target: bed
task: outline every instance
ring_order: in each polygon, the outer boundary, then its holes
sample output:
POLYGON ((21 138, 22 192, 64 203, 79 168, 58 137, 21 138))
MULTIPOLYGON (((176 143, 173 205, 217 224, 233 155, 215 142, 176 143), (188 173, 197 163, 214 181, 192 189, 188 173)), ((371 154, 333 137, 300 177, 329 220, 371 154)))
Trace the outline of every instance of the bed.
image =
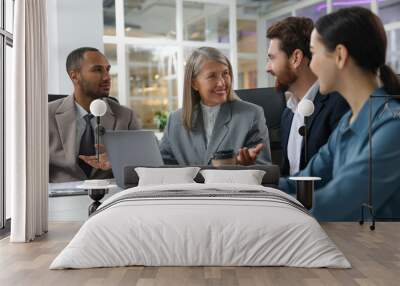
POLYGON ((105 201, 99 208, 84 224, 72 240, 50 265, 50 269, 113 267, 134 265, 155 266, 277 266, 351 268, 350 264, 343 254, 330 239, 318 223, 299 202, 292 197, 270 186, 229 183, 182 183, 180 184, 164 184, 132 187, 114 195, 105 201))

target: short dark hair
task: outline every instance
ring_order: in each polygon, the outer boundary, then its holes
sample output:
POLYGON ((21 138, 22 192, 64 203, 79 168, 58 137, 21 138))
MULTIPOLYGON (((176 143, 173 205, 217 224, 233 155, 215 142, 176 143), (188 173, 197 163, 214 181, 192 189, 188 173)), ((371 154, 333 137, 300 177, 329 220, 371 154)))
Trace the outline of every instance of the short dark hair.
POLYGON ((311 60, 310 43, 311 34, 314 27, 312 19, 305 17, 289 17, 277 22, 270 26, 267 30, 267 35, 266 35, 268 39, 279 39, 281 43, 280 44, 280 48, 285 52, 288 57, 297 49, 301 50, 303 52, 304 56, 311 60))
POLYGON ((66 69, 68 74, 71 70, 79 70, 80 68, 80 63, 83 59, 85 53, 88 52, 92 51, 93 52, 101 52, 97 49, 92 47, 83 47, 76 49, 71 52, 70 53, 67 57, 66 64, 66 69))

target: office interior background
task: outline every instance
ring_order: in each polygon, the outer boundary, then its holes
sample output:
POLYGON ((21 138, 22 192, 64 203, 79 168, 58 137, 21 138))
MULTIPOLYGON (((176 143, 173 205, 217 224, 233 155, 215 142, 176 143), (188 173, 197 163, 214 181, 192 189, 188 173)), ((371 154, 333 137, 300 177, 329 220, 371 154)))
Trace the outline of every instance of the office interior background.
MULTIPOLYGON (((234 72, 234 89, 241 89, 274 86, 274 79, 265 72, 267 47, 266 30, 271 23, 291 15, 309 17, 316 20, 321 16, 346 6, 362 6, 370 9, 380 17, 384 24, 388 39, 387 62, 399 75, 400 71, 400 0, 306 0, 300 1, 252 0, 71 0, 48 0, 48 90, 50 94, 71 94, 72 85, 65 71, 65 59, 69 52, 78 47, 85 46, 93 46, 103 51, 111 63, 112 87, 110 95, 116 97, 121 103, 135 110, 140 117, 143 127, 147 129, 155 129, 154 116, 156 112, 170 113, 182 105, 183 74, 185 61, 193 49, 203 46, 210 46, 220 49, 231 61, 234 72)), ((12 60, 14 0, 0 0, 0 183, 0 228, 4 225, 11 216, 10 203, 11 194, 5 189, 5 168, 6 168, 4 143, 7 124, 5 109, 7 98, 11 93, 11 75, 14 69, 12 60)))

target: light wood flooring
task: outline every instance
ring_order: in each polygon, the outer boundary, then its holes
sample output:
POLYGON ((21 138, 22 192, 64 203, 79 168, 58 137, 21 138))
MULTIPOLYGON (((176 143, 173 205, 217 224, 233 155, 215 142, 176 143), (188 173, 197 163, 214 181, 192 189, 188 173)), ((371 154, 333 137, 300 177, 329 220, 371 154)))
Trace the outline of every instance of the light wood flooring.
POLYGON ((142 286, 165 285, 169 286, 188 285, 255 285, 369 285, 400 285, 400 223, 393 222, 377 223, 376 231, 370 231, 367 225, 360 226, 356 223, 326 223, 322 224, 331 238, 343 252, 352 264, 353 268, 348 270, 336 269, 314 269, 279 267, 130 267, 75 270, 48 270, 49 264, 75 234, 82 223, 78 222, 68 223, 51 223, 49 233, 31 243, 23 244, 9 243, 8 237, 0 241, 0 286, 35 285, 131 285, 142 286))

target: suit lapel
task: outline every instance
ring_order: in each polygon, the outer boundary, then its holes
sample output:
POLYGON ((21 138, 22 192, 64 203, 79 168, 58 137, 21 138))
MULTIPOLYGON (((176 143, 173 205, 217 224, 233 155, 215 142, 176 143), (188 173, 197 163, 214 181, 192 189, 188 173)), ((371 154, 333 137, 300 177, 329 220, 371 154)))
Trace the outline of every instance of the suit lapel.
POLYGON ((288 108, 287 107, 284 111, 284 112, 282 115, 282 119, 281 126, 282 126, 281 130, 282 142, 281 142, 284 153, 285 154, 286 154, 287 146, 290 133, 290 131, 294 115, 292 111, 288 108))
POLYGON ((218 113, 216 121, 213 130, 207 150, 207 155, 204 164, 208 164, 213 155, 218 149, 218 148, 228 133, 229 129, 228 123, 229 123, 232 117, 231 103, 227 102, 227 103, 222 104, 218 113))
POLYGON ((309 131, 311 129, 315 119, 323 108, 325 104, 325 101, 328 99, 329 95, 322 95, 318 92, 314 100, 314 111, 313 113, 308 120, 307 126, 309 131))
MULTIPOLYGON (((318 92, 313 102, 314 104, 314 112, 310 117, 308 120, 307 125, 307 139, 308 139, 312 131, 312 127, 315 120, 325 105, 325 101, 328 99, 329 95, 321 95, 319 91, 318 92)), ((302 143, 300 162, 300 168, 301 168, 305 167, 304 148, 304 139, 302 143)), ((309 143, 308 145, 308 151, 309 149, 309 143)), ((310 158, 307 158, 307 162, 308 160, 310 158)), ((306 156, 309 157, 309 156, 310 155, 306 156)))
POLYGON ((76 114, 74 96, 70 95, 64 99, 63 103, 58 108, 55 115, 60 137, 65 154, 66 159, 71 158, 76 158, 76 147, 77 149, 76 142, 76 114))
POLYGON ((104 100, 107 104, 107 110, 105 114, 100 119, 101 125, 107 130, 115 130, 116 121, 114 112, 113 111, 108 103, 108 100, 104 100))

